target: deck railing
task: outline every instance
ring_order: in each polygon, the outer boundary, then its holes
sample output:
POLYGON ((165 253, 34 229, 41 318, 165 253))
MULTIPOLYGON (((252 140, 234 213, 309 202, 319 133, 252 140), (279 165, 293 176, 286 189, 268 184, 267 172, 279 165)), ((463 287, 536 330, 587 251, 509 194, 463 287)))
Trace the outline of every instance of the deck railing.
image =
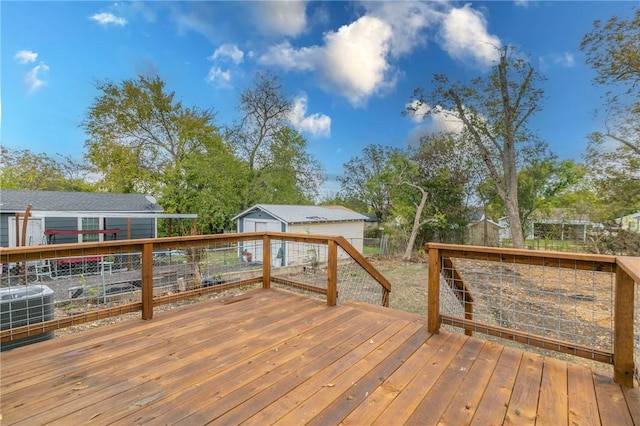
POLYGON ((325 297, 328 305, 351 299, 389 306, 390 283, 370 264, 360 250, 342 237, 277 233, 243 233, 214 235, 38 246, 0 249, 0 263, 4 264, 4 272, 0 277, 2 301, 2 327, 0 337, 4 350, 17 341, 48 334, 65 327, 140 311, 144 320, 153 318, 154 307, 197 298, 229 290, 253 287, 283 287, 325 297))
POLYGON ((612 364, 616 382, 632 388, 638 371, 637 362, 640 357, 640 317, 635 301, 640 283, 640 258, 466 246, 430 243, 425 246, 429 253, 428 304, 428 326, 430 332, 437 333, 442 325, 464 329, 467 334, 478 332, 521 343, 612 364))

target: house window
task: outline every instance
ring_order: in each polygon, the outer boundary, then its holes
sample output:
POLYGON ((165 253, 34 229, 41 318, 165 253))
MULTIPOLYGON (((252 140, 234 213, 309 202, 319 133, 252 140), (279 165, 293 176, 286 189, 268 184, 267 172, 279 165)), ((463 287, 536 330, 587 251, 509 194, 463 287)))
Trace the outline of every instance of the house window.
MULTIPOLYGON (((81 230, 100 230, 100 222, 99 218, 88 218, 84 217, 86 218, 82 218, 81 226, 81 230)), ((100 241, 100 234, 81 234, 81 242, 89 242, 100 241)))

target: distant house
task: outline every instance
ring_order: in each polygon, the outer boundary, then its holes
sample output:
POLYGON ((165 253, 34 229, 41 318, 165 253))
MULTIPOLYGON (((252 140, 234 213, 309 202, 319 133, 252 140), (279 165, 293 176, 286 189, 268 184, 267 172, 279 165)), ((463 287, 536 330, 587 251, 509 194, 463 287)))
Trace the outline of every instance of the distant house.
POLYGON ((153 238, 157 236, 157 220, 161 217, 177 216, 184 217, 197 217, 193 215, 166 215, 153 197, 139 194, 122 194, 44 191, 2 190, 0 194, 0 247, 14 247, 22 236, 22 222, 20 218, 16 236, 16 214, 24 214, 28 204, 31 204, 31 213, 27 223, 28 227, 24 245, 33 245, 86 242, 93 241, 153 238))
MULTIPOLYGON (((530 240, 557 240, 586 241, 589 229, 602 225, 591 221, 588 215, 577 213, 570 209, 557 208, 550 211, 537 211, 532 214, 527 224, 523 224, 525 231, 525 239, 530 240)), ((506 218, 502 218, 498 221, 503 227, 501 234, 501 240, 511 238, 510 230, 508 222, 506 218)))
POLYGON ((496 247, 500 246, 500 232, 503 226, 489 219, 485 218, 484 214, 481 213, 472 217, 470 222, 467 226, 466 242, 470 245, 496 247))
MULTIPOLYGON (((336 236, 343 236, 362 253, 364 224, 368 217, 341 206, 313 206, 257 204, 232 218, 237 224, 237 231, 241 233, 254 232, 279 232, 336 236)), ((317 248, 309 246, 303 254, 290 243, 273 242, 271 249, 273 266, 279 266, 302 262, 312 257, 319 261, 326 261, 326 253, 310 253, 317 248)), ((262 249, 260 245, 255 244, 251 247, 245 248, 244 251, 251 253, 251 260, 255 262, 262 262, 262 249)))
POLYGON ((588 232, 592 227, 596 227, 601 225, 591 221, 588 215, 577 213, 570 209, 563 209, 559 208, 546 212, 535 212, 532 216, 530 229, 531 229, 530 237, 534 239, 563 240, 586 241, 588 232))
POLYGON ((623 229, 628 230, 634 232, 640 233, 640 212, 636 212, 638 213, 631 214, 623 217, 619 219, 618 223, 621 223, 623 229))
POLYGON ((364 225, 365 231, 370 229, 377 228, 379 225, 378 216, 374 213, 361 213, 366 217, 364 225))

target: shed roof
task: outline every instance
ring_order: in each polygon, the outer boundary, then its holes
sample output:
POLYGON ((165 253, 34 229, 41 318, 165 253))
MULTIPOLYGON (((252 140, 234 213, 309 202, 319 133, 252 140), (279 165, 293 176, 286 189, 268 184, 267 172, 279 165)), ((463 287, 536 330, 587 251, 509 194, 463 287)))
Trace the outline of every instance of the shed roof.
POLYGON ((125 194, 103 193, 43 191, 21 190, 9 190, 3 189, 0 193, 0 212, 7 213, 24 212, 28 203, 32 205, 32 211, 49 212, 67 212, 80 213, 84 212, 105 213, 160 213, 164 211, 153 198, 140 194, 125 194))
POLYGON ((340 206, 318 206, 284 205, 257 204, 250 208, 235 216, 232 220, 236 220, 256 210, 261 210, 275 218, 287 224, 300 223, 334 222, 343 221, 363 221, 368 218, 361 214, 340 206))

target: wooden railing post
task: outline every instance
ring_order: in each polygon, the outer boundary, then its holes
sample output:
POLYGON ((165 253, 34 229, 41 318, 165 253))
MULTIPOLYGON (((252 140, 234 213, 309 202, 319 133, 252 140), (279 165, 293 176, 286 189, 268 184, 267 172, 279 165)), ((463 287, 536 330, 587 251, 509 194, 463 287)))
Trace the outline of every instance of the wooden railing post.
POLYGON ((153 318, 153 243, 148 243, 143 245, 142 256, 142 320, 149 320, 153 318))
POLYGON ((427 318, 428 331, 433 334, 439 333, 440 322, 439 301, 440 279, 440 256, 438 248, 429 248, 428 249, 429 254, 428 277, 428 295, 427 318))
POLYGON ((337 267, 338 263, 337 248, 337 243, 332 239, 328 239, 328 253, 327 276, 327 306, 335 306, 337 303, 337 267))
POLYGON ((271 237, 266 233, 263 237, 263 277, 262 275, 263 283, 263 288, 266 289, 270 288, 271 278, 271 237))
POLYGON ((619 384, 626 387, 633 387, 634 353, 634 281, 619 265, 616 269, 615 280, 614 330, 614 346, 613 350, 614 358, 614 381, 619 384))

